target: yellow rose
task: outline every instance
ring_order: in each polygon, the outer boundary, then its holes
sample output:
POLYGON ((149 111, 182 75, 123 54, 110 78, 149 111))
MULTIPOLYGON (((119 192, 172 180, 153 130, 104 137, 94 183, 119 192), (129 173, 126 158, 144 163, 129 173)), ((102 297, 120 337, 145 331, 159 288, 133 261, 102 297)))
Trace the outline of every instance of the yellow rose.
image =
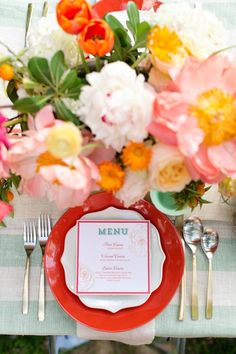
POLYGON ((160 143, 153 147, 152 159, 149 168, 149 180, 151 188, 163 192, 180 192, 191 180, 190 176, 184 162, 184 158, 176 147, 167 145, 160 143))
POLYGON ((72 156, 76 156, 80 153, 82 145, 82 136, 80 131, 73 123, 67 122, 62 124, 54 126, 50 131, 46 139, 46 143, 47 149, 51 154, 58 158, 64 158, 72 156))

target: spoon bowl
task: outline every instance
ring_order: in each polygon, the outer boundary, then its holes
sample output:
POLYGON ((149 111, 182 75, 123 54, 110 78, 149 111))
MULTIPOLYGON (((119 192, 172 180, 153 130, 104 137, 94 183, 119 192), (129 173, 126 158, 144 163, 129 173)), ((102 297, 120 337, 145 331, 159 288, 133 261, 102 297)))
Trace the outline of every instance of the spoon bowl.
POLYGON ((198 244, 201 242, 201 239, 203 231, 203 227, 202 223, 200 219, 196 217, 189 217, 185 220, 183 228, 183 236, 185 241, 188 245, 192 252, 193 258, 193 268, 192 273, 193 271, 192 286, 192 296, 191 315, 193 320, 197 320, 198 318, 198 301, 197 278, 197 268, 196 253, 198 244))
POLYGON ((216 251, 218 247, 219 241, 219 237, 218 233, 214 230, 209 228, 204 228, 204 231, 201 240, 201 244, 202 248, 208 259, 213 257, 213 255, 216 251))
POLYGON ((201 237, 203 232, 203 227, 202 223, 200 219, 196 217, 189 217, 185 220, 183 230, 183 234, 185 241, 188 245, 194 254, 195 252, 196 254, 197 246, 201 241, 201 237))
POLYGON ((218 233, 214 230, 210 228, 204 228, 204 231, 201 240, 201 245, 203 250, 205 254, 208 259, 208 284, 207 289, 206 310, 206 317, 207 319, 211 319, 213 315, 213 295, 212 274, 212 258, 218 247, 219 241, 219 237, 218 233))

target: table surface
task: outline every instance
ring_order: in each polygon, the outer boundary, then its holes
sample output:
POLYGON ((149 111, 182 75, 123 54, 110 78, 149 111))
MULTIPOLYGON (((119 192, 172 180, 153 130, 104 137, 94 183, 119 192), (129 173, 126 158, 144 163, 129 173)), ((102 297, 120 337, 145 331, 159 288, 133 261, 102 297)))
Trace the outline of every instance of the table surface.
MULTIPOLYGON (((198 277, 200 316, 199 321, 192 321, 190 317, 191 283, 191 252, 186 248, 187 289, 186 310, 186 319, 182 322, 177 321, 179 300, 179 295, 178 291, 167 308, 156 318, 156 335, 167 337, 203 337, 207 336, 220 337, 236 337, 236 331, 236 228, 233 224, 233 213, 232 209, 220 201, 214 187, 209 193, 208 199, 215 202, 195 211, 195 215, 199 216, 204 220, 204 224, 216 228, 220 235, 220 245, 213 262, 214 300, 214 316, 212 320, 206 320, 204 316, 207 280, 207 259, 199 249, 198 256, 198 277)), ((7 219, 7 228, 0 229, 0 334, 68 335, 79 335, 79 330, 75 321, 65 314, 54 299, 48 287, 46 293, 46 318, 43 323, 37 322, 37 303, 41 253, 38 244, 32 256, 32 265, 30 279, 30 306, 28 316, 22 316, 21 311, 22 287, 24 274, 25 256, 22 233, 24 221, 29 219, 36 220, 40 213, 50 213, 55 221, 63 211, 57 210, 54 205, 45 200, 36 200, 23 196, 17 196, 14 201, 15 211, 15 219, 7 219)), ((23 43, 23 37, 25 21, 25 16, 28 0, 16 0, 12 2, 5 0, 0 0, 0 37, 3 42, 7 33, 7 41, 11 48, 18 47, 23 43), (9 28, 19 28, 9 34, 9 28)), ((208 0, 202 2, 204 6, 210 9, 223 18, 225 25, 230 29, 235 29, 236 23, 232 15, 236 13, 236 1, 216 1, 208 0)), ((34 20, 40 16, 43 0, 31 0, 34 4, 34 20)), ((56 1, 51 1, 51 11, 56 1)))

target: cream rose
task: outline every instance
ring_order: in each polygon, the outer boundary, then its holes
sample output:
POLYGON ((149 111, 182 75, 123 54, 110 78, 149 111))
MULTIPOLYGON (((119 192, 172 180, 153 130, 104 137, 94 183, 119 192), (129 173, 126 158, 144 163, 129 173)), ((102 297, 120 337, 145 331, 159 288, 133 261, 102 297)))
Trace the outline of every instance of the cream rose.
POLYGON ((163 192, 180 192, 191 180, 190 176, 184 162, 184 157, 176 147, 163 144, 159 143, 153 147, 152 158, 149 168, 149 180, 151 188, 163 192))

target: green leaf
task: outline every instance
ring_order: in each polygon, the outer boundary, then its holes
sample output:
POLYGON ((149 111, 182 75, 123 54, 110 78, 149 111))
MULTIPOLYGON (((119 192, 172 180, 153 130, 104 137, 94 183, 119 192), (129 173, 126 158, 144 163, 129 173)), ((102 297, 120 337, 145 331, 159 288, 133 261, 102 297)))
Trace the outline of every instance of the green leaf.
POLYGON ((11 177, 12 182, 16 189, 18 189, 21 179, 21 177, 14 174, 12 174, 11 177))
MULTIPOLYGON (((131 47, 131 40, 126 29, 125 28, 113 15, 108 14, 105 18, 106 18, 106 21, 109 25, 113 31, 115 35, 119 38, 120 42, 118 46, 121 47, 119 46, 127 47, 127 46, 131 47)), ((116 50, 116 47, 114 47, 114 50, 116 50)))
POLYGON ((42 83, 48 86, 52 86, 52 80, 51 73, 48 62, 45 58, 38 57, 34 57, 30 59, 28 63, 28 69, 31 75, 37 82, 42 83))
POLYGON ((78 79, 76 70, 71 70, 66 76, 63 81, 59 88, 60 92, 64 92, 69 89, 73 87, 78 81, 79 80, 80 82, 80 79, 78 79))
POLYGON ((147 37, 147 36, 149 32, 151 27, 148 23, 144 21, 137 26, 136 39, 135 43, 132 49, 142 48, 146 47, 147 37))
POLYGON ((127 25, 129 29, 136 38, 137 27, 140 22, 139 13, 137 6, 134 2, 129 2, 127 6, 127 12, 129 20, 128 22, 127 20, 127 25))
POLYGON ((71 111, 64 103, 61 99, 57 98, 56 98, 53 103, 54 106, 56 111, 57 118, 58 118, 65 121, 70 121, 77 125, 80 125, 80 122, 77 116, 71 112, 71 111))
POLYGON ((13 109, 14 109, 20 112, 27 113, 35 113, 45 106, 48 101, 51 97, 52 96, 34 96, 30 97, 26 97, 15 101, 13 109))
POLYGON ((119 39, 121 46, 127 48, 125 47, 131 48, 131 42, 130 37, 129 37, 127 32, 124 30, 120 28, 115 31, 115 32, 119 39))
POLYGON ((9 81, 9 82, 7 86, 7 94, 10 100, 14 103, 18 98, 17 91, 15 86, 15 82, 16 81, 13 80, 9 81))
POLYGON ((54 84, 57 86, 60 84, 60 79, 61 81, 62 76, 66 69, 64 54, 62 51, 59 51, 52 57, 50 65, 52 78, 54 84))
POLYGON ((115 31, 119 28, 124 29, 122 30, 126 30, 122 23, 112 15, 111 14, 107 14, 105 17, 105 20, 109 25, 113 31, 115 31))

